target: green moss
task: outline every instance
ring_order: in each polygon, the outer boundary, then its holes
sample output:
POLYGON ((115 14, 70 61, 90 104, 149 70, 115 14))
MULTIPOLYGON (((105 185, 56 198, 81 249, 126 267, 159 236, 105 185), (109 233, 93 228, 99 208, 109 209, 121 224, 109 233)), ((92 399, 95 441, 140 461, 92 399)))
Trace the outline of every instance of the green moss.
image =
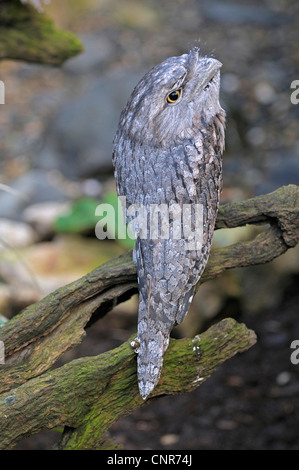
POLYGON ((79 39, 70 32, 58 29, 54 25, 51 19, 45 15, 38 12, 29 5, 22 5, 18 0, 2 1, 0 3, 0 59, 6 58, 46 64, 59 65, 69 58, 77 54, 82 51, 82 45, 79 39))
MULTIPOLYGON (((178 340, 170 339, 170 343, 164 358, 164 365, 159 383, 153 392, 152 397, 167 394, 174 394, 191 391, 206 380, 220 364, 238 352, 249 348, 255 341, 253 332, 247 329, 244 324, 238 324, 234 319, 228 318, 193 339, 187 338, 178 340)), ((101 356, 105 360, 101 364, 115 369, 109 379, 108 386, 105 386, 99 400, 95 401, 90 410, 75 429, 66 432, 60 444, 60 448, 67 450, 76 450, 95 449, 102 450, 115 449, 114 445, 106 436, 108 430, 116 420, 138 408, 144 403, 138 391, 136 371, 136 356, 132 355, 129 341, 116 349, 101 356), (113 354, 113 360, 111 363, 111 354, 113 354)))

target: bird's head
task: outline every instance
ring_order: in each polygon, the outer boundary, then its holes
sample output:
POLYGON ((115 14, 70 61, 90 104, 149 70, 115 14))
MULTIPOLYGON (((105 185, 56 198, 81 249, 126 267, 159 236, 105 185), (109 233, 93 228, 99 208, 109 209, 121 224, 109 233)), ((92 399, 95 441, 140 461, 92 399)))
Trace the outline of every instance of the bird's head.
POLYGON ((154 146, 165 147, 173 146, 183 140, 192 138, 197 134, 199 129, 209 125, 222 110, 219 102, 220 74, 221 63, 217 59, 200 56, 198 48, 194 48, 187 54, 169 58, 151 69, 140 81, 135 88, 126 106, 121 115, 119 129, 135 142, 154 146))

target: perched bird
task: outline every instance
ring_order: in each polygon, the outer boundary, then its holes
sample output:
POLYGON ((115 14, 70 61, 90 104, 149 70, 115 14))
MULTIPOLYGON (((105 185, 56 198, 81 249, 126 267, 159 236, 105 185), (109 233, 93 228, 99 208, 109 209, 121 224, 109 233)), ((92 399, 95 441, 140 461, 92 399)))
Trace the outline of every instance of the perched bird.
MULTIPOLYGON (((151 207, 166 207, 170 209, 166 236, 154 237, 148 225, 142 232, 137 223, 136 240, 133 256, 137 266, 139 293, 137 365, 139 391, 144 400, 149 395, 159 380, 163 362, 163 355, 169 344, 169 336, 173 327, 183 321, 193 297, 195 285, 199 280, 208 260, 222 185, 222 155, 224 147, 225 113, 219 102, 220 74, 221 63, 216 59, 201 56, 196 46, 187 54, 168 58, 153 68, 139 81, 121 115, 118 128, 113 143, 113 159, 118 195, 125 196, 127 209, 132 205, 145 208, 146 215, 152 219, 151 207), (185 221, 175 216, 171 208, 175 208, 177 214, 187 206, 201 208, 199 225, 196 220, 196 211, 187 212, 190 216, 188 237, 184 236, 185 221), (201 232, 201 243, 193 245, 187 243, 197 226, 201 232), (178 227, 183 235, 178 238, 178 227)), ((161 231, 165 225, 159 218, 161 231)))

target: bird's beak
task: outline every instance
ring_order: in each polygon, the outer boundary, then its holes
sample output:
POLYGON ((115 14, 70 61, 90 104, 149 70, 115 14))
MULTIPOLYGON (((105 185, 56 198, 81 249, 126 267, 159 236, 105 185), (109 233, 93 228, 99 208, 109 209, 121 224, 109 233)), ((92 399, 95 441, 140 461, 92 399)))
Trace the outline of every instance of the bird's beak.
POLYGON ((189 52, 189 70, 192 77, 195 77, 194 81, 195 81, 193 90, 192 95, 205 89, 208 85, 213 79, 222 66, 222 63, 216 59, 212 58, 202 57, 199 56, 199 50, 196 48, 189 52))
POLYGON ((199 61, 197 71, 198 69, 198 74, 197 76, 198 78, 196 86, 196 91, 201 91, 205 89, 214 78, 215 76, 222 66, 221 62, 215 59, 211 58, 203 58, 199 61))

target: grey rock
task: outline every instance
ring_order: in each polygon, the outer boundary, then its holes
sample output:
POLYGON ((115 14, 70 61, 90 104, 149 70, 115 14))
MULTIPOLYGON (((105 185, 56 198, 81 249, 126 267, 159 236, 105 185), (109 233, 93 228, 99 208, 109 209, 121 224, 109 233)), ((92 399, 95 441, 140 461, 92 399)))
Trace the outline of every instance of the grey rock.
POLYGON ((53 119, 45 133, 44 145, 36 157, 36 164, 41 168, 48 170, 57 168, 64 176, 75 180, 83 178, 99 176, 104 173, 112 172, 112 145, 114 134, 118 124, 120 112, 125 103, 126 98, 132 91, 139 78, 137 74, 128 71, 116 72, 116 73, 98 78, 91 82, 81 94, 70 102, 62 106, 60 110, 53 119))
POLYGON ((257 195, 264 194, 275 190, 284 185, 292 184, 299 185, 299 165, 298 150, 294 149, 294 153, 284 152, 283 154, 277 153, 278 154, 273 153, 273 158, 270 167, 265 175, 264 179, 257 184, 254 188, 257 195))
MULTIPOLYGON (((51 201, 49 202, 44 202, 33 204, 29 206, 24 210, 23 215, 24 220, 34 229, 41 239, 52 236, 55 231, 54 227, 56 219, 61 215, 71 210, 69 202, 61 201, 51 201)), ((1 234, 1 228, 0 231, 1 234)))
POLYGON ((63 65, 62 70, 75 74, 85 74, 94 70, 102 66, 113 57, 113 46, 112 41, 108 39, 106 34, 99 34, 92 33, 90 34, 86 34, 79 36, 84 48, 83 52, 75 57, 70 59, 63 65))
POLYGON ((9 219, 0 218, 0 252, 7 249, 7 246, 15 248, 19 248, 29 246, 33 244, 37 239, 37 235, 30 225, 22 222, 13 221, 9 219))
POLYGON ((23 211, 28 205, 49 201, 62 201, 67 199, 63 192, 55 182, 49 173, 41 170, 32 170, 22 176, 10 184, 11 191, 8 192, 3 190, 0 191, 0 217, 15 220, 23 220, 23 211))
POLYGON ((269 24, 274 25, 279 24, 290 19, 287 15, 280 15, 260 5, 254 5, 222 2, 218 0, 207 0, 201 1, 197 0, 201 7, 204 15, 208 19, 217 22, 227 23, 244 24, 252 23, 263 24, 269 24))

